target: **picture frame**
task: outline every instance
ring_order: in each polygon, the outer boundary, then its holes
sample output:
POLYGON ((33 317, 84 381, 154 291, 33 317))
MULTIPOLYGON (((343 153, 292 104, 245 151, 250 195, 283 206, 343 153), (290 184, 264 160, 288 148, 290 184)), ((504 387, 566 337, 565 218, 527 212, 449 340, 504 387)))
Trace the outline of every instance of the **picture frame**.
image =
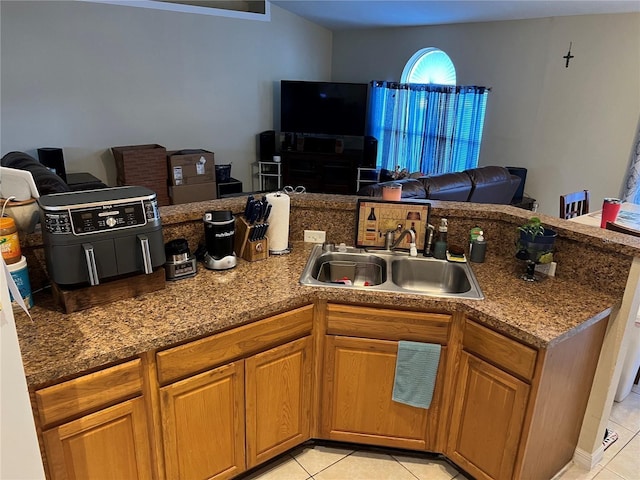
MULTIPOLYGON (((384 248, 385 238, 385 233, 390 230, 396 230, 400 225, 402 230, 413 229, 416 235, 416 246, 418 251, 424 251, 427 226, 430 220, 431 206, 430 202, 419 200, 409 200, 393 201, 374 199, 358 199, 356 214, 356 248, 384 248)), ((407 250, 409 249, 410 238, 408 235, 397 248, 407 250)))

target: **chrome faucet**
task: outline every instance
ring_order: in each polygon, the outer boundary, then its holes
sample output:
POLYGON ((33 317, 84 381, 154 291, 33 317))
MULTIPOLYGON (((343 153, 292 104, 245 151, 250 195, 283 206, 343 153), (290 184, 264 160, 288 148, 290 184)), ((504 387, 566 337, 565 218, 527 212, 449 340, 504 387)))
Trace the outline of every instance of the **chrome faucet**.
POLYGON ((395 237, 396 232, 398 232, 402 231, 402 225, 398 224, 395 230, 389 230, 385 233, 385 237, 384 250, 389 251, 390 251, 393 243, 394 243, 395 237))
POLYGON ((407 235, 411 235, 410 246, 410 256, 415 257, 417 256, 417 249, 415 241, 416 240, 415 233, 413 229, 408 229, 402 230, 402 224, 398 224, 396 229, 387 231, 385 235, 385 245, 384 249, 388 251, 394 250, 402 241, 407 235), (395 235, 397 232, 401 232, 400 236, 395 240, 395 235))
POLYGON ((435 234, 435 228, 432 224, 427 224, 426 229, 427 227, 427 232, 426 239, 425 243, 424 256, 431 256, 432 252, 431 251, 435 234))

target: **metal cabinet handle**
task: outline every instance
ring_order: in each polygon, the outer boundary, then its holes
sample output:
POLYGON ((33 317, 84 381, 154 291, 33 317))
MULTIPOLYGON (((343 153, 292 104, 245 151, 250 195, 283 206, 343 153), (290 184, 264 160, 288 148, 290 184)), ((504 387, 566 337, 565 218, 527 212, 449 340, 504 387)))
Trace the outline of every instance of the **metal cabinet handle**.
POLYGON ((148 237, 145 235, 137 235, 137 239, 138 239, 140 243, 143 262, 144 272, 145 274, 149 274, 153 273, 153 269, 150 250, 148 237))
POLYGON ((87 267, 90 285, 94 286, 99 284, 99 278, 96 265, 95 258, 95 254, 94 249, 92 244, 88 243, 84 243, 82 246, 85 256, 87 267))

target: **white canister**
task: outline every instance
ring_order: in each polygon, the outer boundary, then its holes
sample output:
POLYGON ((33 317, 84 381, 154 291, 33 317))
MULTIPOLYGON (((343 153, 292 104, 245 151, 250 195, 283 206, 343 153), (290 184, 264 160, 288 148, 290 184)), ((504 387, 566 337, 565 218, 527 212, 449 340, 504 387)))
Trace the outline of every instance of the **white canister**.
MULTIPOLYGON (((7 267, 27 307, 30 308, 34 306, 31 290, 26 258, 22 255, 20 261, 7 265, 7 267)), ((10 291, 10 300, 15 303, 12 295, 10 291)))

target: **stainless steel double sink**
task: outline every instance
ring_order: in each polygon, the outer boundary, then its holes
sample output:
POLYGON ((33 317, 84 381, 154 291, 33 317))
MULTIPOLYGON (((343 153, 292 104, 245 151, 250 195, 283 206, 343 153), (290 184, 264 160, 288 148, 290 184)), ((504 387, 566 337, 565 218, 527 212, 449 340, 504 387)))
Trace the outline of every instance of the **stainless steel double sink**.
POLYGON ((484 297, 473 271, 467 263, 450 262, 429 257, 411 257, 405 252, 377 250, 369 250, 351 247, 342 248, 341 251, 324 251, 322 245, 315 245, 300 278, 300 283, 309 286, 345 288, 364 290, 423 295, 438 297, 450 297, 470 299, 483 299, 484 297))

